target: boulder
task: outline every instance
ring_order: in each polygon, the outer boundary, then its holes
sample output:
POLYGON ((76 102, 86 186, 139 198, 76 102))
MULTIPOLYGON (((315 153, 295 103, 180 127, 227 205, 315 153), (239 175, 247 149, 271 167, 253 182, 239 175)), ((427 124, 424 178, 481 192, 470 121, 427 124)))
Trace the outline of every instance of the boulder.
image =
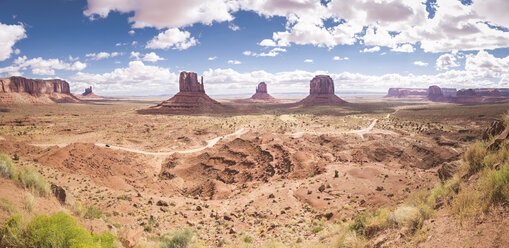
POLYGON ((156 106, 151 107, 148 109, 138 111, 139 113, 146 114, 177 114, 202 113, 223 112, 226 110, 225 106, 209 97, 204 91, 203 77, 201 78, 201 82, 198 82, 196 73, 184 71, 180 73, 179 82, 179 92, 173 97, 156 106))
POLYGON ((67 195, 66 190, 61 187, 57 185, 53 184, 51 184, 50 188, 51 192, 57 199, 60 203, 62 205, 74 206, 75 200, 71 195, 67 195))
POLYGON ((310 95, 304 99, 299 102, 300 104, 307 105, 344 105, 348 103, 335 95, 334 83, 331 77, 327 75, 318 75, 313 78, 310 82, 310 95))
POLYGON ((491 124, 483 133, 482 139, 484 140, 488 140, 502 133, 505 129, 505 125, 503 121, 497 120, 495 122, 494 120, 491 124))

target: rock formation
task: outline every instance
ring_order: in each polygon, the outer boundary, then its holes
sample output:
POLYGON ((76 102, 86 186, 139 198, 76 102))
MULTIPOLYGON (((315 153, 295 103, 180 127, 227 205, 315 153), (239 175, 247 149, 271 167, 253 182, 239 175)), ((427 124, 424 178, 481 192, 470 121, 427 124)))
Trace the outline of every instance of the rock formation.
POLYGON ((457 94, 458 97, 474 97, 478 96, 476 92, 474 91, 476 90, 470 89, 464 89, 457 92, 457 94))
MULTIPOLYGON (((416 97, 424 97, 428 96, 428 90, 430 89, 420 88, 390 88, 386 97, 395 97, 399 98, 416 97)), ((452 96, 456 96, 456 89, 454 88, 441 88, 443 95, 443 96, 447 97, 452 96)))
POLYGON ((334 94, 334 83, 331 77, 327 75, 318 75, 313 78, 310 82, 310 95, 304 99, 298 102, 305 105, 344 105, 346 102, 334 94))
POLYGON ((86 88, 84 93, 77 95, 78 98, 83 99, 98 99, 102 98, 94 93, 92 89, 92 86, 88 87, 90 88, 86 88))
POLYGON ((256 89, 256 93, 249 99, 257 102, 278 102, 278 100, 268 94, 267 88, 267 84, 264 82, 260 82, 262 83, 259 83, 256 89))
POLYGON ((80 100, 70 93, 70 88, 67 82, 59 79, 47 80, 29 79, 21 77, 12 77, 8 78, 0 78, 0 104, 8 105, 9 104, 43 104, 67 102, 69 103, 78 102, 80 100))
POLYGON ((439 86, 433 85, 434 86, 430 86, 427 92, 427 96, 429 100, 437 102, 438 101, 446 101, 446 99, 441 88, 439 86))
POLYGON ((212 99, 205 93, 203 81, 203 76, 200 83, 199 81, 198 83, 197 74, 193 72, 183 72, 180 73, 179 82, 179 92, 173 97, 165 101, 158 105, 145 110, 140 111, 140 113, 177 113, 175 114, 184 113, 194 113, 215 112, 224 110, 224 106, 218 102, 212 99))

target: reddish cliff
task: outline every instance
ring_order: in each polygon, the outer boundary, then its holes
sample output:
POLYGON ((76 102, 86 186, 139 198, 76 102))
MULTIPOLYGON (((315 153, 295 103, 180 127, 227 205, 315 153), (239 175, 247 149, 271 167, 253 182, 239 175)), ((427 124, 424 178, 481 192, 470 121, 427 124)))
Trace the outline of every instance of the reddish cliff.
POLYGON ((428 94, 428 96, 427 96, 429 100, 437 102, 447 101, 446 97, 444 97, 444 94, 442 90, 439 86, 433 85, 435 86, 430 86, 427 92, 428 94))
POLYGON ((343 105, 347 103, 340 98, 335 95, 334 87, 334 83, 331 77, 327 75, 318 75, 313 78, 310 82, 310 95, 304 99, 299 102, 304 105, 343 105))
POLYGON ((59 79, 49 80, 28 79, 21 77, 12 77, 8 78, 4 78, 0 79, 0 104, 19 104, 42 103, 69 102, 80 102, 77 98, 71 94, 69 84, 65 81, 59 79))
POLYGON ((151 107, 148 109, 139 111, 140 113, 155 114, 161 113, 162 114, 176 114, 195 113, 218 112, 222 112, 225 108, 222 104, 212 99, 205 93, 203 81, 203 76, 201 79, 201 84, 197 79, 197 74, 193 72, 181 72, 179 79, 179 92, 173 97, 156 106, 151 107))

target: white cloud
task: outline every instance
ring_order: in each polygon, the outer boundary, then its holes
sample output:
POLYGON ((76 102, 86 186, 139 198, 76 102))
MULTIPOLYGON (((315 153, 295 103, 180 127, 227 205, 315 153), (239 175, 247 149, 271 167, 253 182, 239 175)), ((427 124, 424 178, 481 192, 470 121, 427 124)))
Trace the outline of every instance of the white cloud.
POLYGON ((107 95, 149 95, 160 94, 160 92, 169 95, 171 91, 175 92, 178 84, 178 76, 168 69, 155 66, 147 66, 141 61, 131 61, 127 68, 118 68, 109 73, 99 74, 92 74, 79 72, 69 78, 74 86, 81 85, 86 86, 91 85, 99 91, 104 93, 107 95))
POLYGON ((215 0, 206 0, 208 1, 194 0, 185 1, 177 0, 130 0, 126 1, 118 0, 88 0, 88 8, 83 12, 92 19, 99 17, 106 18, 110 12, 115 11, 122 13, 127 13, 134 12, 134 16, 129 18, 129 22, 133 23, 133 28, 154 27, 159 29, 189 26, 195 23, 202 23, 208 25, 212 24, 214 21, 219 22, 229 21, 233 20, 230 10, 235 7, 233 1, 215 0))
POLYGON ((305 59, 304 62, 307 63, 313 63, 313 60, 311 59, 305 59))
POLYGON ((456 57, 452 54, 442 54, 436 61, 436 69, 439 70, 447 70, 450 68, 461 66, 457 63, 456 57))
POLYGON ((279 47, 275 47, 270 50, 271 51, 265 52, 257 53, 249 51, 245 51, 244 50, 243 55, 249 56, 262 57, 273 57, 278 56, 278 55, 287 51, 286 49, 279 47))
POLYGON ((145 54, 142 60, 144 61, 155 62, 162 60, 164 60, 164 58, 159 57, 156 53, 152 52, 145 54))
POLYGON ((376 47, 369 48, 365 48, 359 52, 363 53, 372 53, 380 51, 381 48, 378 46, 374 46, 376 47))
POLYGON ((208 59, 209 61, 213 61, 217 59, 217 56, 212 56, 214 57, 209 57, 208 59))
POLYGON ((3 61, 9 59, 12 53, 19 54, 19 49, 13 50, 13 45, 20 40, 26 38, 25 30, 23 25, 8 25, 0 23, 0 61, 3 61), (18 53, 15 52, 18 51, 18 53))
POLYGON ((131 35, 134 35, 135 33, 135 31, 133 30, 131 30, 127 32, 131 35))
POLYGON ((196 45, 198 43, 196 39, 190 35, 190 33, 186 31, 182 31, 177 28, 171 28, 161 33, 160 33, 147 43, 146 48, 155 49, 169 49, 169 48, 173 49, 184 50, 196 45))
POLYGON ((333 60, 338 61, 345 60, 349 60, 349 57, 345 57, 335 56, 334 55, 333 60))
POLYGON ((408 44, 401 44, 391 49, 391 51, 396 52, 412 53, 416 50, 415 49, 412 45, 408 44))
POLYGON ((470 72, 477 77, 486 78, 508 78, 509 74, 509 56, 502 58, 497 58, 485 51, 481 50, 475 55, 467 55, 465 63, 465 70, 470 72))
POLYGON ((117 43, 114 45, 118 47, 120 46, 124 46, 128 44, 126 43, 119 43, 121 42, 117 43))
POLYGON ((230 64, 238 65, 242 63, 241 61, 235 60, 228 60, 227 63, 230 64))
POLYGON ((414 61, 413 64, 418 66, 425 67, 429 65, 428 63, 421 61, 414 61))
POLYGON ((31 59, 27 59, 28 58, 25 56, 19 57, 14 60, 12 65, 4 68, 0 68, 0 73, 6 73, 11 75, 16 74, 20 74, 20 71, 31 69, 32 74, 37 75, 55 75, 55 70, 80 71, 86 68, 88 64, 77 61, 73 63, 68 63, 58 59, 44 59, 40 57, 31 59))
POLYGON ((116 52, 109 53, 107 52, 101 52, 97 53, 89 53, 84 56, 93 60, 99 60, 116 57, 122 55, 122 53, 116 52))
POLYGON ((215 22, 231 22, 233 18, 232 14, 238 11, 251 11, 267 18, 278 16, 286 18, 285 30, 274 33, 258 44, 262 46, 288 46, 292 44, 305 45, 309 44, 317 46, 332 48, 338 45, 352 45, 358 42, 368 47, 387 47, 396 52, 411 52, 420 47, 427 52, 449 52, 453 50, 476 50, 509 47, 509 33, 490 27, 486 23, 508 27, 509 23, 507 16, 509 4, 506 0, 491 0, 475 1, 470 5, 464 5, 460 1, 446 0, 437 0, 435 16, 429 20, 426 5, 419 1, 389 0, 352 0, 347 2, 343 0, 328 0, 326 6, 319 1, 305 0, 262 0, 258 1, 246 0, 218 0, 204 1, 192 0, 183 2, 176 0, 130 0, 126 1, 112 0, 88 0, 88 9, 83 13, 91 17, 106 17, 112 11, 135 14, 128 20, 133 23, 133 27, 179 28, 198 23, 209 25, 215 22))
POLYGON ((240 30, 240 27, 236 25, 233 23, 229 23, 228 26, 228 28, 232 30, 232 31, 236 31, 240 30))

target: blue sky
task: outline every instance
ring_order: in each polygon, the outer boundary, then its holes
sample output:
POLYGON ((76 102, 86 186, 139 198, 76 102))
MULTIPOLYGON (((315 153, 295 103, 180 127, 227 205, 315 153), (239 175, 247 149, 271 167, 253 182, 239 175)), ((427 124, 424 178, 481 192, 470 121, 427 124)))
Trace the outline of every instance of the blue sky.
POLYGON ((349 91, 386 91, 388 87, 427 87, 430 83, 446 87, 509 87, 509 38, 507 13, 509 4, 503 0, 469 1, 440 0, 431 2, 394 0, 381 3, 374 0, 351 0, 346 5, 339 0, 323 2, 307 0, 219 0, 205 1, 191 0, 184 5, 175 0, 141 0, 119 1, 81 0, 0 0, 0 35, 0 42, 0 76, 20 75, 32 78, 62 78, 69 81, 73 92, 80 92, 89 85, 94 86, 96 93, 109 96, 174 94, 177 89, 177 75, 182 70, 194 71, 205 76, 206 90, 211 94, 250 94, 259 81, 267 81, 270 91, 277 93, 307 92, 308 83, 315 74, 328 73, 335 79, 337 93, 349 91))

